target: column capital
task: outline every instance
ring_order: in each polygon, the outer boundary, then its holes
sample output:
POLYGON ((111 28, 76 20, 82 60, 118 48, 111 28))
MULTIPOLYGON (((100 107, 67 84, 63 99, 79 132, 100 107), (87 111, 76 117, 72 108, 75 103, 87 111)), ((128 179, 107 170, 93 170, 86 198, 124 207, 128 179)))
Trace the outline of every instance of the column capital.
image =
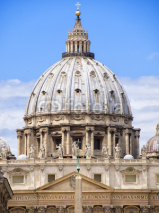
POLYGON ((30 129, 26 129, 25 131, 24 129, 24 134, 31 135, 31 130, 30 129))
POLYGON ((140 206, 141 210, 141 213, 149 213, 150 211, 150 206, 140 206))
POLYGON ((36 206, 26 206, 27 213, 34 213, 36 209, 36 206))
POLYGON ((94 206, 83 206, 84 211, 87 213, 92 213, 93 207, 94 206))
POLYGON ((112 206, 103 206, 104 213, 111 213, 112 211, 112 206))
POLYGON ((58 211, 58 213, 64 213, 66 208, 66 205, 62 205, 60 206, 56 206, 56 207, 58 211))
POLYGON ((115 213, 122 213, 122 211, 123 207, 119 206, 114 206, 115 213))
POLYGON ((45 213, 46 211, 47 206, 37 206, 37 212, 40 213, 45 213))

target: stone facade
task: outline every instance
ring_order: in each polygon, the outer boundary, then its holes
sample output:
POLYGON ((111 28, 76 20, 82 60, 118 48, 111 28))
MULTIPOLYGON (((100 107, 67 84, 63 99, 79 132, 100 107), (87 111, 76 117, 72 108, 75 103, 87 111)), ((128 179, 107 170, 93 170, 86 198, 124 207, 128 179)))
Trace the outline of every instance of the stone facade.
POLYGON ((14 193, 13 199, 8 202, 9 213, 74 213, 75 197, 75 182, 77 163, 77 157, 79 152, 80 175, 82 178, 82 208, 85 213, 153 213, 159 212, 159 160, 157 156, 152 154, 147 156, 146 151, 146 147, 143 147, 141 152, 142 156, 139 156, 139 145, 140 129, 132 126, 133 119, 128 98, 122 86, 117 78, 108 68, 98 61, 94 60, 94 54, 90 52, 90 42, 88 39, 88 32, 83 30, 79 16, 78 15, 73 31, 69 32, 68 39, 66 43, 66 53, 61 61, 56 63, 51 67, 40 77, 32 91, 28 101, 24 117, 25 125, 24 129, 17 129, 17 159, 12 159, 0 158, 0 165, 5 176, 9 181, 14 193), (126 154, 127 158, 123 159, 126 154))

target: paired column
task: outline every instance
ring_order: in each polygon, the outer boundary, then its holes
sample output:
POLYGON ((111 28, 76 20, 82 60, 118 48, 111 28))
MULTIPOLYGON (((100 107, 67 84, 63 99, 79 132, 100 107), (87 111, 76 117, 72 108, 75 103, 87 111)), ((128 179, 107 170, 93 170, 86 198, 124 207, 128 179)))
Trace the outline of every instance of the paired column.
POLYGON ((20 150, 21 146, 21 142, 22 134, 19 130, 17 133, 17 157, 21 154, 22 154, 20 150))
POLYGON ((79 53, 82 53, 82 41, 79 41, 79 53))
POLYGON ((135 131, 136 145, 136 153, 137 151, 136 158, 140 157, 139 156, 139 142, 140 132, 139 131, 135 131))
POLYGON ((84 41, 84 52, 86 52, 86 41, 84 41))

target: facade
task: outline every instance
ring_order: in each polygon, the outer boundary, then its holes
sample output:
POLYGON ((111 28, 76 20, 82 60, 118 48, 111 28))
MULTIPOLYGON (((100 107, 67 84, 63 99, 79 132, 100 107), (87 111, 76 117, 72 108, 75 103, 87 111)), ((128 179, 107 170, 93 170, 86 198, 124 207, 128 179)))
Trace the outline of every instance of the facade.
POLYGON ((159 212, 159 123, 157 126, 156 136, 149 140, 146 146, 143 146, 141 150, 141 156, 139 156, 139 143, 140 129, 132 127, 132 122, 133 118, 128 98, 124 89, 114 73, 101 63, 94 59, 94 53, 90 52, 90 46, 91 42, 88 39, 88 32, 83 29, 80 18, 80 11, 76 10, 77 19, 73 30, 68 32, 68 39, 66 42, 66 52, 62 54, 62 60, 53 65, 39 78, 32 91, 28 100, 24 117, 25 125, 24 129, 17 129, 17 159, 8 154, 5 145, 1 151, 1 156, 0 165, 5 176, 9 181, 14 193, 13 199, 8 202, 8 208, 11 213, 22 213, 26 212, 33 213, 53 213, 57 212, 66 213, 73 213, 75 202, 75 180, 77 164, 77 156, 79 153, 80 174, 82 178, 82 207, 84 212, 103 213, 138 213, 159 212))

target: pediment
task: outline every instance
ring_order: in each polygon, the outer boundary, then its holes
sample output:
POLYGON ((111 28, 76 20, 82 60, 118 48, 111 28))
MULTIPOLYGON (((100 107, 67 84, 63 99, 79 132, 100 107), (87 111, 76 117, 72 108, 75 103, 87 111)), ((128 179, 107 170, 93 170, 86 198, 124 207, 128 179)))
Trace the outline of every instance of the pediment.
MULTIPOLYGON (((43 185, 43 186, 38 188, 37 191, 53 191, 64 192, 62 191, 69 192, 74 192, 75 190, 75 178, 78 173, 77 172, 73 172, 69 174, 62 177, 47 184, 43 185)), ((80 175, 82 179, 82 191, 85 192, 97 192, 102 191, 104 192, 113 191, 113 188, 106 185, 102 183, 96 181, 81 174, 80 175)))

